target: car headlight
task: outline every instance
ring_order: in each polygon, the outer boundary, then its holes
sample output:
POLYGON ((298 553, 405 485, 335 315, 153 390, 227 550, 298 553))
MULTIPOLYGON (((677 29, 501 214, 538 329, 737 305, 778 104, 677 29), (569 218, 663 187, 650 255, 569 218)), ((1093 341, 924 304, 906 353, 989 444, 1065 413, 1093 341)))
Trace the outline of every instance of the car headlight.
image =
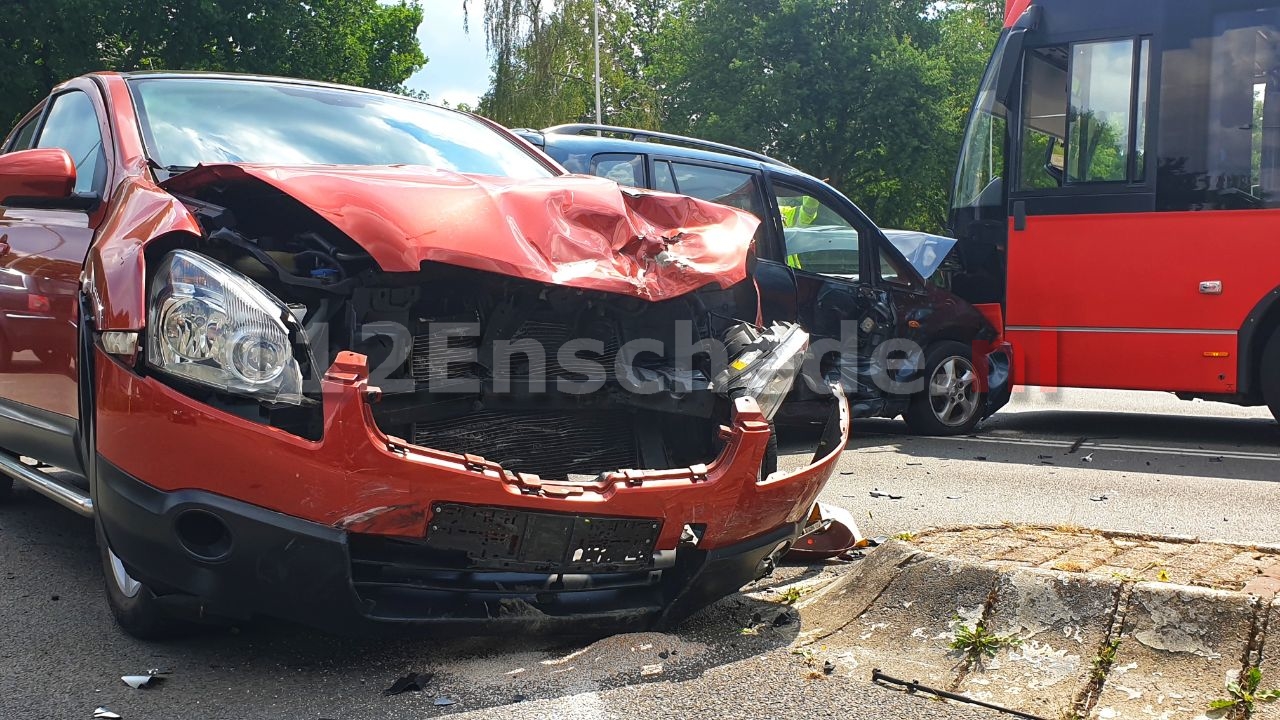
POLYGON ((714 382, 719 392, 731 398, 745 396, 753 397, 766 417, 772 420, 799 374, 808 348, 809 336, 800 326, 793 324, 777 324, 762 334, 750 325, 740 325, 730 330, 730 346, 736 346, 736 353, 722 372, 718 374, 714 382))
MULTIPOLYGON (((149 300, 148 364, 170 375, 231 393, 251 396, 265 401, 297 405, 303 401, 301 369, 294 355, 288 321, 292 318, 288 307, 256 283, 216 261, 188 251, 180 250, 167 254, 154 278, 149 300)), ((301 340, 302 329, 293 329, 301 340)))

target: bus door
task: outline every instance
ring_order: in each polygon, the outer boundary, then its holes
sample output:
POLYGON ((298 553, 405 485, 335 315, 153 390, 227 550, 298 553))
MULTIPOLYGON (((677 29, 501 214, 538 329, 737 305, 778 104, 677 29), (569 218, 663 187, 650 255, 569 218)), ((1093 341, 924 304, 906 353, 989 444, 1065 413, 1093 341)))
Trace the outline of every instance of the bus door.
POLYGON ((1275 288, 1275 228, 1280 225, 1280 4, 1272 0, 1167 0, 1149 3, 1118 3, 1101 0, 1037 0, 1033 27, 1006 30, 972 114, 953 195, 952 229, 961 240, 965 271, 957 282, 958 293, 974 301, 1005 301, 1006 334, 1018 353, 1017 381, 1024 384, 1162 390, 1204 395, 1230 395, 1238 391, 1238 335, 1257 303, 1275 288))

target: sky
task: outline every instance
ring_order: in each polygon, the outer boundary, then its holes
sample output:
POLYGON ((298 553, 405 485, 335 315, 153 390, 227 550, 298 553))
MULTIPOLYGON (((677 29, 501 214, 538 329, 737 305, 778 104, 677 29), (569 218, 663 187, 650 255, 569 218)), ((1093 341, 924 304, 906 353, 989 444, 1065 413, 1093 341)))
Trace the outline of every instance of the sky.
POLYGON ((490 65, 486 51, 483 26, 483 2, 475 1, 470 3, 470 32, 463 31, 464 16, 462 0, 424 0, 423 5, 424 21, 418 32, 418 38, 430 62, 405 83, 409 88, 426 91, 433 102, 466 103, 473 106, 488 87, 490 65))

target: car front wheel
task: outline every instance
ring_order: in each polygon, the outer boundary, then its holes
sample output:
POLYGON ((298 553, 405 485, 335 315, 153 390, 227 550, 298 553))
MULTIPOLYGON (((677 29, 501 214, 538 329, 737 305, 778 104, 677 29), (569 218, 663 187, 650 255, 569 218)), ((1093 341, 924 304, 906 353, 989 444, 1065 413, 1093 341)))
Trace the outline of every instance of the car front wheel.
POLYGON ((190 626, 170 616, 161 605, 153 591, 147 586, 131 576, 121 560, 111 549, 102 530, 100 522, 97 522, 97 536, 103 568, 106 595, 109 607, 118 625, 128 634, 142 640, 159 640, 184 635, 189 631, 190 626))
POLYGON ((970 348, 960 342, 946 341, 934 345, 927 354, 924 373, 925 387, 913 397, 904 417, 911 431, 921 435, 944 436, 964 434, 972 431, 981 418, 981 412, 986 400, 970 348))

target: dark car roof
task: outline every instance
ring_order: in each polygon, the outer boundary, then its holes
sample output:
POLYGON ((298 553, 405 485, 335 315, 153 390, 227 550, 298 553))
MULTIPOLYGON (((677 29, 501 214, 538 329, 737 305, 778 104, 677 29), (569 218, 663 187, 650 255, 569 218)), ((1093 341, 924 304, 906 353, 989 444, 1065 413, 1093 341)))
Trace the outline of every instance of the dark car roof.
POLYGON ((553 148, 562 152, 590 154, 608 153, 653 154, 731 165, 755 170, 766 169, 785 175, 813 177, 780 162, 770 162, 728 153, 689 147, 650 140, 634 140, 615 137, 578 134, 566 134, 522 129, 515 132, 549 153, 553 148))

